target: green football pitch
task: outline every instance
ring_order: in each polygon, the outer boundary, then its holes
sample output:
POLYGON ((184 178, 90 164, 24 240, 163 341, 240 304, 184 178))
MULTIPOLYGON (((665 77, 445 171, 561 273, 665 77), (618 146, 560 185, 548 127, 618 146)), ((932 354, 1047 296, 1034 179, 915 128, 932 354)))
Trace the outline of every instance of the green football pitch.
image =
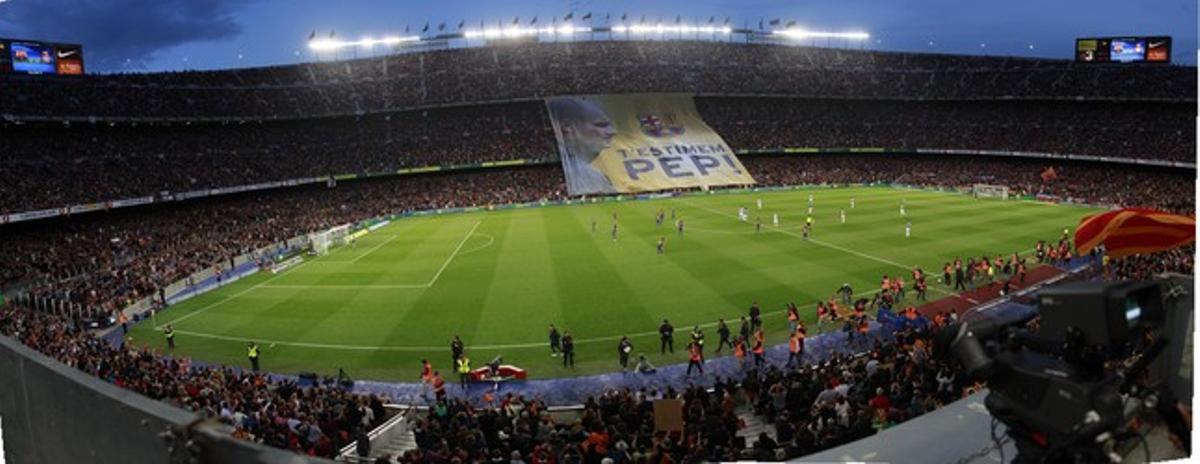
MULTIPOLYGON (((423 357, 447 375, 450 371, 449 339, 460 334, 476 367, 497 355, 541 378, 579 375, 617 370, 616 344, 621 335, 630 335, 637 352, 659 365, 685 361, 683 346, 692 325, 702 324, 708 339, 715 342, 714 321, 723 316, 737 332, 737 320, 755 300, 764 308, 769 344, 785 342, 784 303, 796 302, 811 321, 815 303, 848 282, 857 293, 876 289, 883 274, 906 276, 915 264, 937 277, 943 262, 954 258, 1030 251, 1038 239, 1054 240, 1093 210, 1025 201, 980 200, 957 194, 878 187, 860 187, 737 193, 411 217, 398 220, 330 253, 277 274, 262 272, 171 307, 133 329, 134 343, 165 348, 165 339, 155 328, 171 322, 177 331, 177 354, 198 360, 246 366, 246 342, 254 340, 263 348, 262 368, 283 374, 304 371, 332 374, 342 367, 354 378, 415 381, 423 357), (577 342, 577 366, 569 370, 548 353, 547 332, 549 323, 571 333, 577 342), (656 328, 665 317, 676 327, 676 354, 659 355, 656 328), (801 238, 810 193, 814 196, 814 226, 810 241, 801 238), (912 236, 905 237, 902 201, 912 226, 912 236), (682 236, 673 228, 672 211, 686 226, 682 236), (749 222, 736 220, 739 206, 749 209, 749 222), (661 228, 655 225, 654 215, 662 209, 667 217, 661 228), (655 252, 659 237, 666 237, 665 254, 655 252), (610 238, 614 214, 619 227, 617 240, 610 238), (762 217, 762 232, 755 231, 756 217, 762 217)), ((946 296, 946 287, 931 279, 930 300, 946 296)))

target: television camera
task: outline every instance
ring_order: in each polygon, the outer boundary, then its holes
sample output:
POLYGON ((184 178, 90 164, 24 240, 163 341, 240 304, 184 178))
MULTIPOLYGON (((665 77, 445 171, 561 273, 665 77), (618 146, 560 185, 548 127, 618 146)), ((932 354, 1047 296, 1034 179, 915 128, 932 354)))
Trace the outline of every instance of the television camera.
MULTIPOLYGON (((1043 289, 1037 294, 1038 314, 1011 323, 988 320, 951 324, 938 333, 936 353, 954 355, 973 379, 986 382, 990 391, 984 402, 994 419, 1005 424, 1017 450, 1016 463, 1049 462, 1121 462, 1120 450, 1143 437, 1127 428, 1132 416, 1154 409, 1190 455, 1190 430, 1178 408, 1176 393, 1183 385, 1174 378, 1180 370, 1182 346, 1190 343, 1190 278, 1185 289, 1169 281, 1072 283, 1043 289), (1169 376, 1147 375, 1153 362, 1170 346, 1172 352, 1166 357, 1169 376), (1186 320, 1174 315, 1186 313, 1186 320)), ((1190 369, 1186 383, 1190 397, 1190 369)))

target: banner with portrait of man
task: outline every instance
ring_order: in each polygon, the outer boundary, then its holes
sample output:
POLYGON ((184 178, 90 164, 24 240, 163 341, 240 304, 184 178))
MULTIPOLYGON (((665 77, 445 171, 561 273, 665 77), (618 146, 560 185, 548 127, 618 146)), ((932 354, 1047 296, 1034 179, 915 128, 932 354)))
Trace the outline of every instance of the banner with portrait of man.
POLYGON ((754 180, 728 145, 700 117, 690 94, 633 94, 617 95, 564 96, 546 99, 546 103, 556 135, 569 195, 648 192, 677 188, 755 184, 754 180))

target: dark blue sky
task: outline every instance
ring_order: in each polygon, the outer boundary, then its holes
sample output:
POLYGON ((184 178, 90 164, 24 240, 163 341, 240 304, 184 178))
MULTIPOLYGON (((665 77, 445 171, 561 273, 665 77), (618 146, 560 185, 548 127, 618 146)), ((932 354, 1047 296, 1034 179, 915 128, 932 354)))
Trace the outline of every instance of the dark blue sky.
POLYGON ((758 19, 784 18, 812 30, 865 30, 872 34, 868 49, 1071 58, 1075 37, 1117 35, 1170 35, 1175 38, 1172 61, 1195 65, 1197 58, 1197 6, 1195 0, 1094 0, 1088 1, 1032 0, 983 1, 961 0, 762 0, 559 1, 539 0, 513 1, 279 0, 0 0, 0 36, 83 43, 90 72, 227 68, 298 62, 313 59, 304 44, 312 29, 323 35, 334 29, 340 38, 351 39, 402 32, 407 24, 416 32, 427 22, 445 22, 453 29, 461 19, 472 25, 520 16, 523 23, 538 15, 540 24, 574 10, 577 17, 589 11, 598 19, 610 12, 614 19, 627 12, 633 17, 673 21, 676 14, 706 22, 709 16, 730 17, 737 26, 747 23, 757 28, 758 19))

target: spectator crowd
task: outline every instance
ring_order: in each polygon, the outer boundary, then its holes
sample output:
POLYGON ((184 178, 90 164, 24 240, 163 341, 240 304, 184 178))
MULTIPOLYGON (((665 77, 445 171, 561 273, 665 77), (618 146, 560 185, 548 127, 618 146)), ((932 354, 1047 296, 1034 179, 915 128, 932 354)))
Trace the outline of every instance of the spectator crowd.
POLYGON ((351 443, 364 431, 379 425, 385 418, 383 398, 351 394, 339 388, 322 386, 302 388, 292 381, 271 380, 265 375, 226 367, 193 365, 187 358, 164 357, 147 349, 126 345, 114 348, 108 341, 94 337, 71 320, 13 305, 0 307, 0 335, 11 337, 53 359, 110 383, 206 417, 216 418, 233 427, 235 437, 314 456, 334 457, 340 448, 351 443))
MULTIPOLYGON (((461 165, 517 159, 550 160, 557 158, 556 143, 547 112, 540 102, 522 102, 330 118, 282 121, 154 125, 100 124, 0 126, 0 159, 7 168, 0 171, 0 214, 209 189, 346 174, 392 174, 400 168, 461 165)), ((868 147, 902 149, 1001 150, 1194 162, 1195 142, 1193 123, 1196 113, 1193 105, 1158 103, 1042 102, 951 102, 855 101, 818 99, 698 97, 701 116, 736 150, 773 150, 792 147, 868 147)))
MULTIPOLYGON (((960 373, 955 364, 933 358, 932 337, 938 327, 919 329, 910 326, 893 334, 895 344, 878 341, 864 353, 836 355, 825 363, 745 368, 736 378, 716 377, 712 389, 691 386, 681 391, 617 388, 585 402, 582 412, 572 416, 553 415, 540 399, 511 395, 498 399, 488 392, 479 398, 440 398, 425 410, 409 412, 417 448, 391 459, 407 463, 504 461, 539 462, 678 462, 792 459, 865 437, 971 393, 979 388, 960 373), (681 401, 685 426, 681 434, 655 431, 653 400, 672 399, 681 401), (748 415, 757 415, 774 429, 773 435, 764 431, 750 440, 741 433, 748 415)), ((92 336, 72 320, 10 304, 0 308, 0 335, 9 336, 52 358, 105 381, 233 426, 235 437, 315 456, 332 457, 386 419, 385 398, 351 393, 333 386, 300 387, 294 382, 227 367, 203 366, 127 344, 118 347, 92 336)))
POLYGON ((1196 84, 1196 68, 1172 66, 1081 66, 1068 60, 907 53, 721 42, 620 40, 544 43, 438 50, 352 60, 230 70, 84 76, 80 78, 48 78, 4 77, 0 84, 11 98, 0 99, 0 114, 24 116, 126 118, 218 118, 267 119, 360 114, 436 105, 535 98, 551 95, 661 92, 711 94, 930 99, 1047 98, 1118 98, 1184 100, 1192 98, 1196 84))

